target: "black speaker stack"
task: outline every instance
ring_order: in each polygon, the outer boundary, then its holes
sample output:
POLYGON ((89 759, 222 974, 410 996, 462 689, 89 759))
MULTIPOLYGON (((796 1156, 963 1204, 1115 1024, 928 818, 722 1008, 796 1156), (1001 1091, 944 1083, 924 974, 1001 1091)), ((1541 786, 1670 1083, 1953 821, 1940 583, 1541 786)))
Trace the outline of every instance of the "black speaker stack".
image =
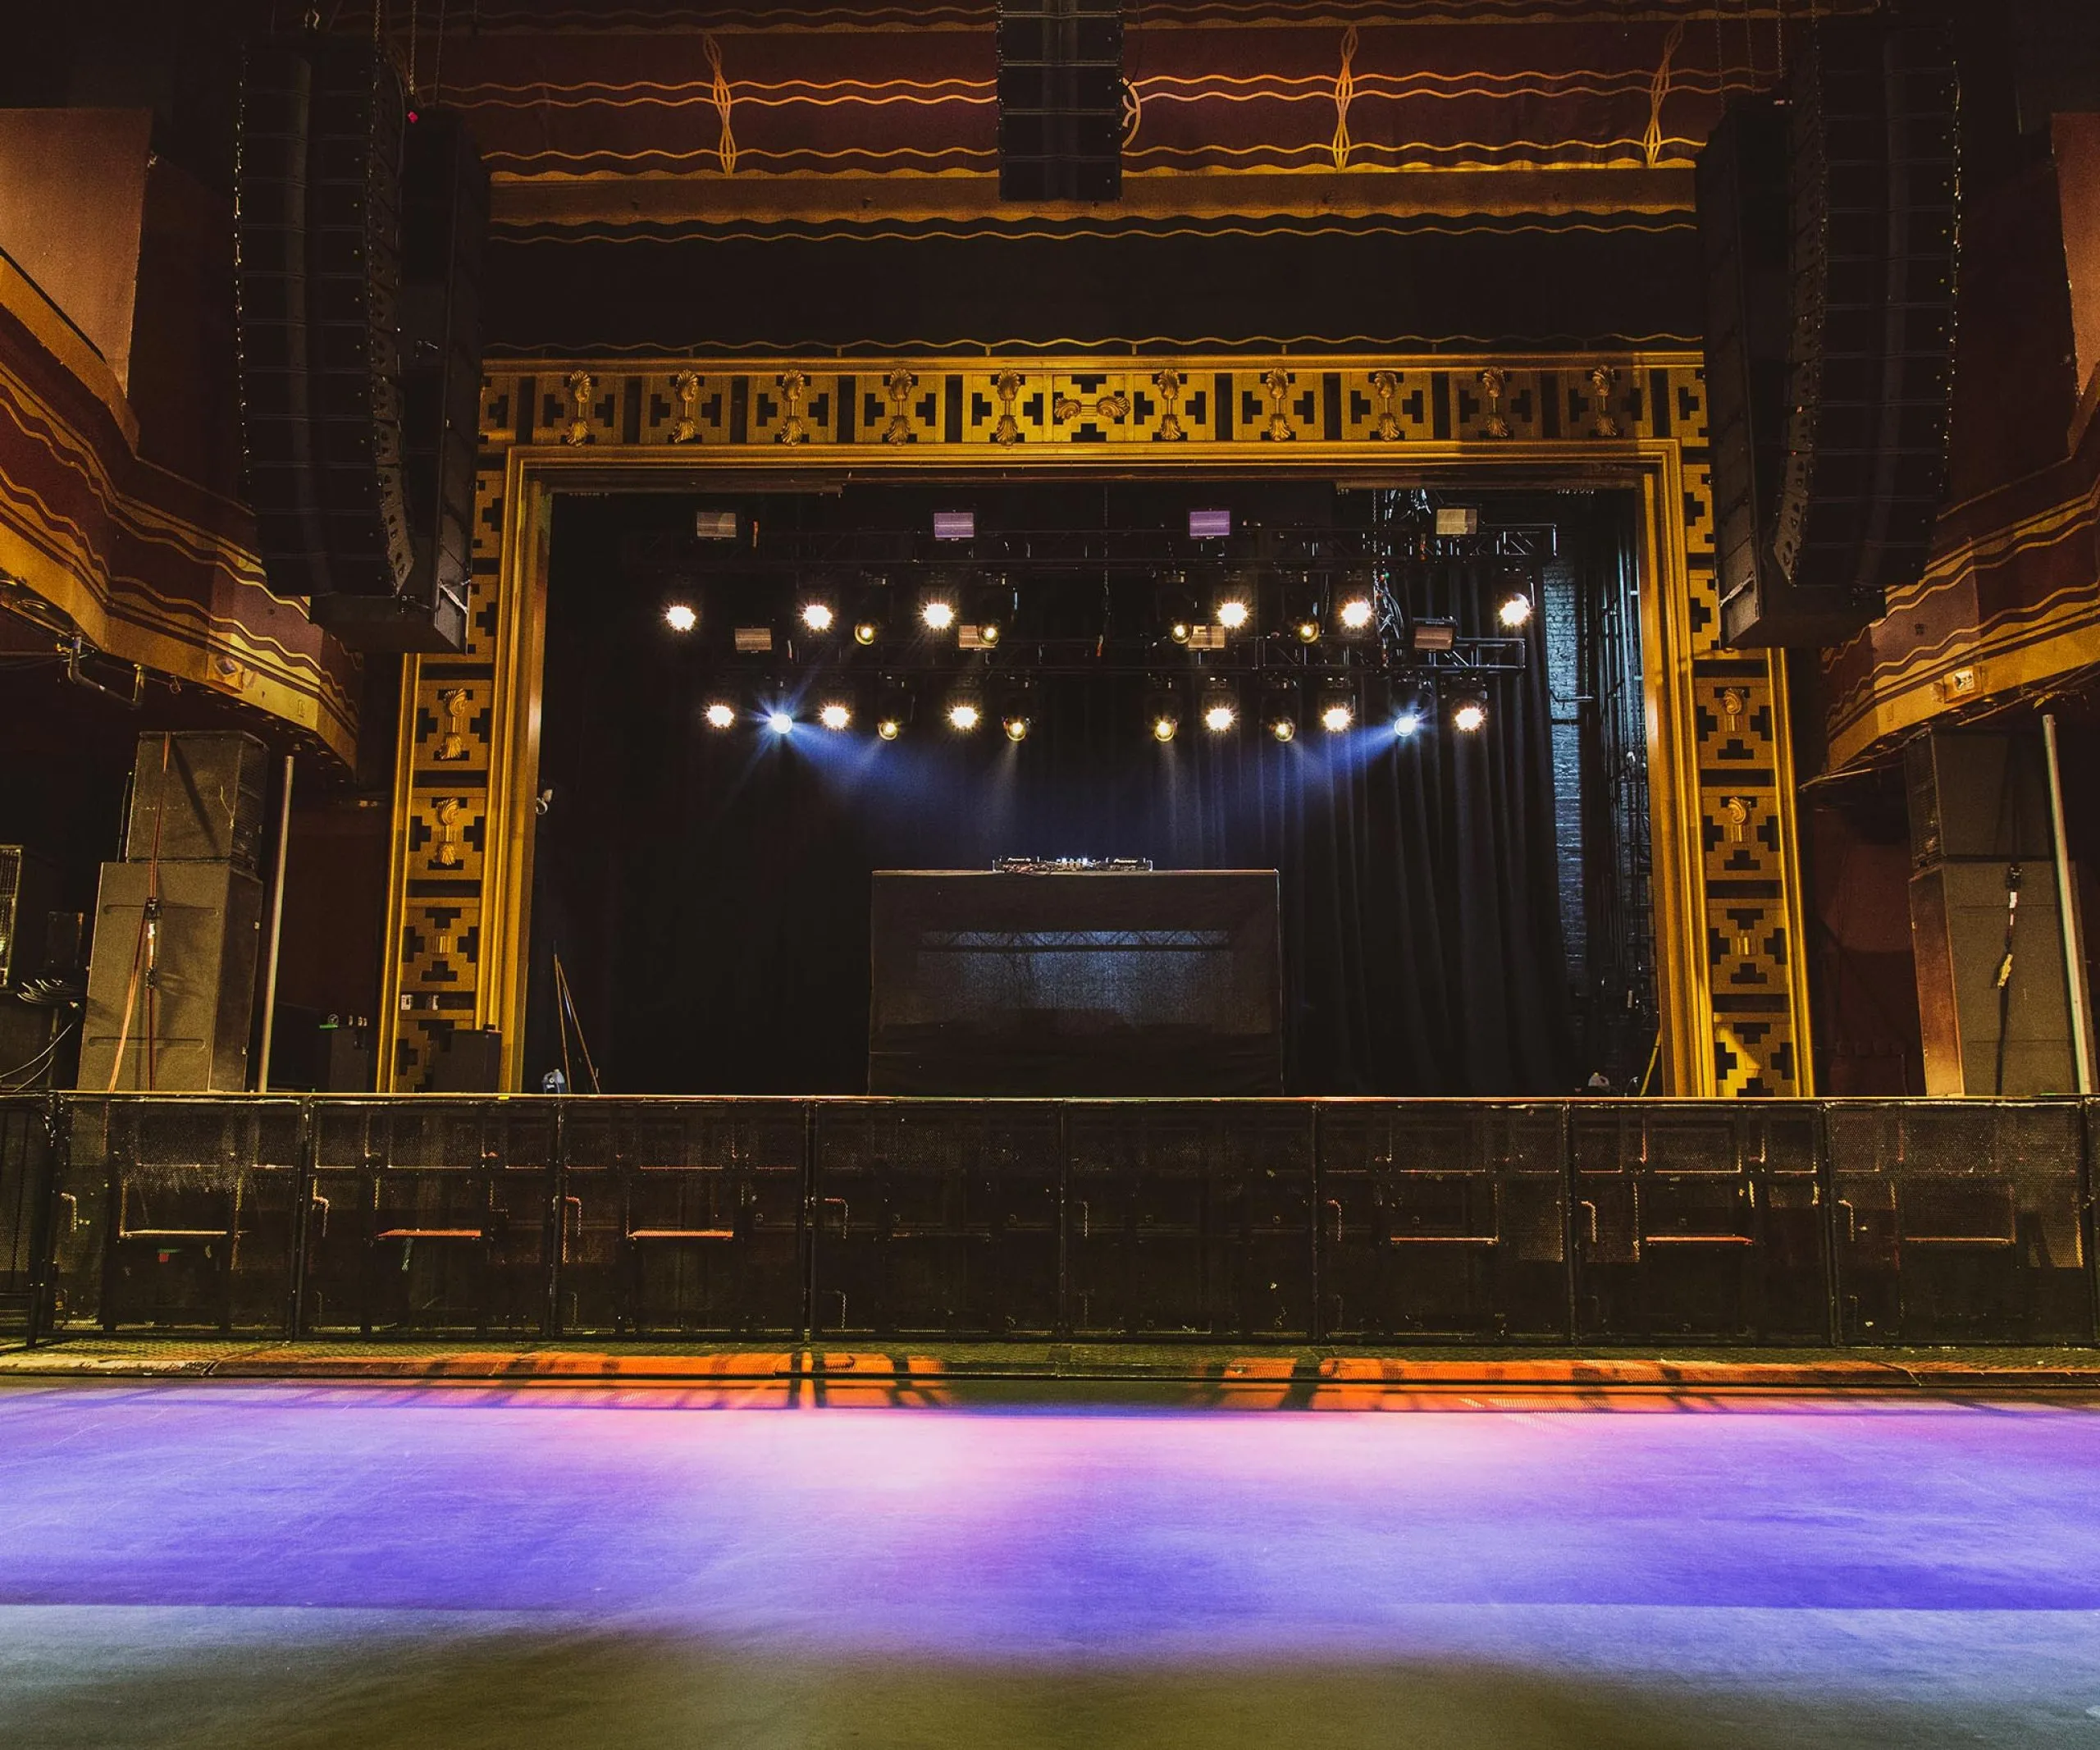
POLYGON ((1723 642, 1737 646, 1824 645, 1840 641, 1882 615, 1888 591, 1920 575, 1942 492, 1952 383, 1959 226, 1959 89, 1947 32, 1930 23, 1878 15, 1820 20, 1811 30, 1783 94, 1732 103, 1700 158, 1698 197, 1707 293, 1707 369, 1723 642))
POLYGON ((997 85, 1001 198, 1005 200, 1101 202, 1120 198, 1123 99, 1121 0, 999 0, 997 29, 997 85))
POLYGON ((479 288, 487 217, 486 173, 456 116, 411 110, 391 60, 368 39, 311 34, 252 42, 244 51, 236 178, 237 314, 246 489, 272 588, 309 600, 311 615, 354 649, 454 651, 463 646, 481 349, 479 288))

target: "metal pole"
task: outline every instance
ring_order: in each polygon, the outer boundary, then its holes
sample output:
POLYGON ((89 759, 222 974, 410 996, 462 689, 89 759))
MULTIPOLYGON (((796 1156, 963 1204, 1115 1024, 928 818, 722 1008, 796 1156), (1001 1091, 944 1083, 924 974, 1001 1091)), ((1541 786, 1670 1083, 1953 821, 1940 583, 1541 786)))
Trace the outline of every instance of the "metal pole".
POLYGON ((2042 719, 2047 752, 2050 806, 2061 938, 2066 960, 2072 1030, 2076 1090, 2084 1094, 2095 1091, 2090 1009, 2076 890, 2066 838, 2060 769, 2057 721, 2054 713, 2044 713, 2042 719))
POLYGON ((294 756, 288 754, 283 759, 279 819, 275 856, 270 925, 270 939, 265 971, 262 1030, 255 1084, 258 1091, 268 1091, 281 936, 281 921, 287 857, 290 816, 294 766, 294 756))

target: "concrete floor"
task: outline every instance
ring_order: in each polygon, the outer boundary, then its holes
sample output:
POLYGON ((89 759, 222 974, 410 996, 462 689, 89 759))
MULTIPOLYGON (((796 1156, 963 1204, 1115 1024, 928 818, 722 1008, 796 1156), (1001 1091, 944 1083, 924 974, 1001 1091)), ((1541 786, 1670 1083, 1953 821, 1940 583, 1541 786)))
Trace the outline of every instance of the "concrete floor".
POLYGON ((998 1410, 696 1409, 678 1392, 290 1384, 23 1382, 0 1387, 0 1745, 732 1746, 1230 1745, 1584 1746, 2100 1744, 2100 1409, 2071 1400, 1582 1398, 1559 1407, 1425 1408, 1394 1414, 1108 1410, 1079 1404, 998 1410))

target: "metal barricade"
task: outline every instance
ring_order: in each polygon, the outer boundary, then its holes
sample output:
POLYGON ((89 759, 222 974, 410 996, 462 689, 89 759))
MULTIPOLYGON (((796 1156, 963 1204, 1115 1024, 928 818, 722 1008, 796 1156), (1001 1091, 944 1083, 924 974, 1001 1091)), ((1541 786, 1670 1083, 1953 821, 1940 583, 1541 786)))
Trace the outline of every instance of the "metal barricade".
POLYGON ((42 1281, 41 1261, 48 1201, 52 1157, 48 1144, 51 1105, 36 1097, 0 1098, 0 1341, 29 1336, 33 1309, 42 1281))
POLYGON ((1306 1103, 1069 1102, 1066 1227, 1069 1326, 1075 1335, 1194 1335, 1258 1338, 1308 1337, 1312 1330, 1315 1108, 1306 1103))
POLYGON ((1816 1108, 1808 1103, 1597 1101, 1569 1107, 1577 1334, 1593 1337, 1687 1336, 1754 1342, 1828 1341, 1830 1314, 1824 1199, 1819 1173, 1816 1108))
POLYGON ((313 1162, 305 1223, 301 1321, 305 1330, 545 1332, 549 1325, 555 1186, 555 1100, 536 1097, 480 1100, 422 1095, 357 1101, 315 1101, 313 1108, 313 1162))
POLYGON ((292 1267, 302 1111, 298 1101, 206 1097, 81 1097, 66 1102, 63 1152, 55 1187, 51 1273, 44 1323, 52 1333, 78 1329, 288 1332, 292 1327, 292 1267))
POLYGON ((993 1101, 883 1102, 824 1101, 815 1108, 815 1256, 812 1327, 822 1333, 906 1332, 978 1335, 1051 1334, 1059 1325, 1059 1230, 1061 1156, 1057 1108, 1052 1103, 993 1101))
POLYGON ((1846 1341, 1873 1343, 1965 1341, 2089 1342, 2094 1336, 2093 1284, 2087 1250, 2083 1111, 2075 1101, 1980 1103, 1977 1102, 1833 1102, 1824 1117, 1833 1172, 1841 1329, 1846 1341))
POLYGON ((1457 1102, 1329 1102, 1320 1109, 1321 1335, 1364 1341, 1427 1335, 1482 1339, 1565 1336, 1569 1328, 1564 1107, 1457 1102))
POLYGON ((804 1327, 806 1105, 797 1100, 614 1099, 564 1100, 559 1108, 564 1171, 557 1224, 557 1327, 564 1332, 793 1334, 804 1327))

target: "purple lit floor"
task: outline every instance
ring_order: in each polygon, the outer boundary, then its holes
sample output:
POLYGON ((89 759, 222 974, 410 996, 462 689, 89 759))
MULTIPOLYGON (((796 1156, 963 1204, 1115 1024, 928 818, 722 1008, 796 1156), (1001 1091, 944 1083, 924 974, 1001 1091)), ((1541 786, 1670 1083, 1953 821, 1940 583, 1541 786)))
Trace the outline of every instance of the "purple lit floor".
POLYGON ((0 1745, 41 1745, 959 1746, 2100 1745, 2100 1411, 2070 1404, 1853 1400, 1381 1414, 692 1408, 674 1393, 249 1386, 34 1386, 0 1388, 0 1745))

